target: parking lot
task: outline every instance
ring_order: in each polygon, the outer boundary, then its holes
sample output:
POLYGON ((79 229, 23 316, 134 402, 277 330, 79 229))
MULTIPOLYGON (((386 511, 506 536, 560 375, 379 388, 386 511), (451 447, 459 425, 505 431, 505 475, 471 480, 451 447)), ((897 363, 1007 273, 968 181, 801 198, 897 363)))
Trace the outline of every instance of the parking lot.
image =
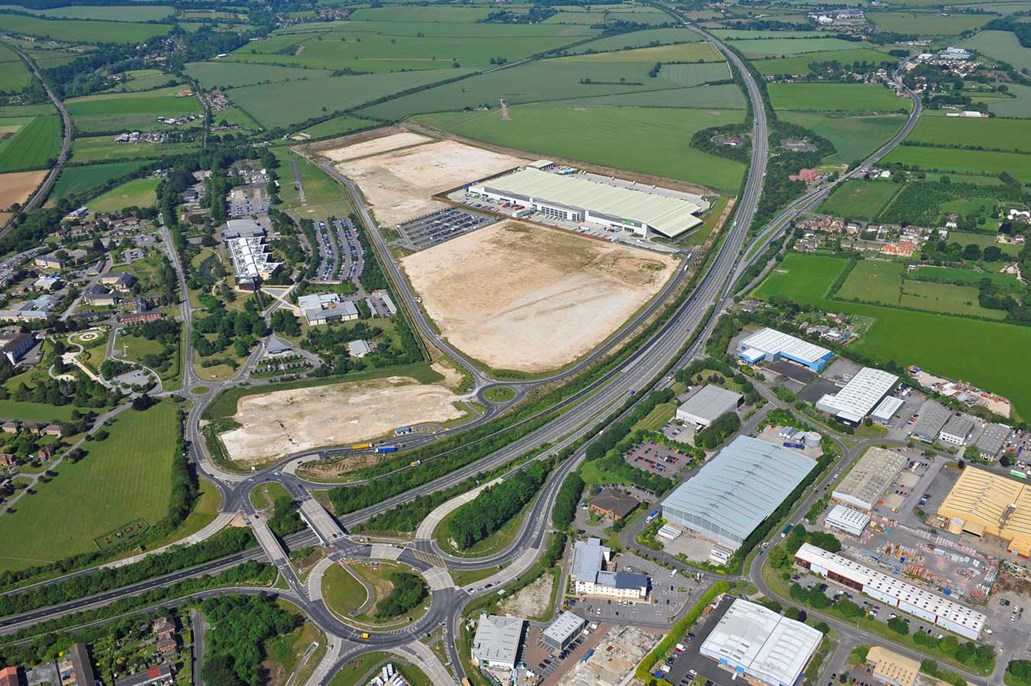
MULTIPOLYGON (((680 640, 683 650, 677 650, 665 662, 670 668, 664 679, 677 686, 687 686, 696 678, 706 679, 706 686, 730 686, 734 681, 730 673, 722 669, 712 660, 699 654, 699 648, 732 604, 734 597, 726 596, 713 612, 702 619, 685 635, 680 640)), ((660 669, 662 665, 656 665, 656 669, 660 669)))
POLYGON ((621 571, 644 573, 652 580, 647 602, 637 602, 591 597, 573 603, 572 609, 591 621, 654 625, 666 625, 672 623, 683 608, 698 592, 697 582, 678 572, 672 575, 670 570, 631 553, 627 553, 617 558, 617 569, 621 571))
POLYGON ((422 250, 442 242, 497 222, 500 218, 455 208, 447 208, 398 225, 398 228, 409 247, 415 250, 422 250))
POLYGON ((632 466, 648 473, 672 478, 687 465, 691 464, 691 457, 680 450, 670 448, 655 442, 645 442, 636 445, 629 449, 623 456, 625 461, 632 466))
POLYGON ((350 221, 346 219, 338 219, 331 225, 318 220, 314 224, 316 247, 320 256, 320 263, 316 271, 313 281, 317 283, 340 283, 345 280, 355 282, 363 267, 363 255, 350 221))

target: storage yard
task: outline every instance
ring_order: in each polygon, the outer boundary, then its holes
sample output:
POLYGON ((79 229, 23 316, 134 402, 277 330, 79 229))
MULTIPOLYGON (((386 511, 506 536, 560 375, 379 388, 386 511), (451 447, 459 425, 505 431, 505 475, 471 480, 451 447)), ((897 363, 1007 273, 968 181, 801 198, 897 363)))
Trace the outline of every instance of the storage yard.
POLYGON ((494 368, 538 372, 558 368, 577 359, 603 341, 662 288, 676 266, 675 258, 514 221, 506 221, 465 235, 404 258, 402 265, 431 318, 453 345, 494 368))
POLYGON ((220 435, 231 460, 242 464, 259 463, 299 451, 371 439, 391 432, 397 426, 446 421, 462 417, 465 413, 454 404, 459 398, 443 385, 423 385, 403 377, 391 377, 372 381, 337 384, 247 396, 241 399, 233 419, 240 427, 220 435))

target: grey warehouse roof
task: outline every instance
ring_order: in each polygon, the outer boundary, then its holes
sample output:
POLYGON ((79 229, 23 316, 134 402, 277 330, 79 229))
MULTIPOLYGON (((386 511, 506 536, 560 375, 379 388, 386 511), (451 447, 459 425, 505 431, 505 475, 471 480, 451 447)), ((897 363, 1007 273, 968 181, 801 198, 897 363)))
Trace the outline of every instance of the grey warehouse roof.
POLYGON ((932 442, 937 438, 941 430, 952 415, 951 411, 934 400, 927 400, 918 411, 919 418, 913 427, 911 433, 921 440, 932 442))
POLYGON ((973 417, 963 414, 958 414, 951 417, 940 433, 949 435, 963 441, 970 433, 973 429, 976 423, 973 417))
POLYGON ((664 505, 713 522, 743 540, 778 507, 816 465, 815 461, 795 451, 747 436, 739 436, 712 459, 692 478, 676 489, 663 501, 664 505))
POLYGON ((702 223, 694 214, 701 211, 701 207, 684 199, 655 194, 642 190, 608 185, 577 176, 548 173, 531 168, 524 168, 519 171, 478 184, 486 188, 513 193, 566 206, 638 221, 646 224, 670 238, 677 236, 702 223))
POLYGON ((480 617, 474 637, 472 649, 473 656, 480 660, 484 661, 514 665, 518 655, 524 623, 523 619, 512 617, 489 615, 482 613, 480 617))
POLYGON ((741 394, 711 384, 705 386, 676 409, 678 414, 683 413, 711 422, 724 414, 733 410, 742 398, 741 394))
POLYGON ((907 461, 906 456, 878 447, 871 447, 860 459, 834 490, 833 497, 867 509, 872 509, 885 491, 893 482, 907 461))
POLYGON ((555 621, 544 630, 544 636, 551 639, 557 643, 562 643, 571 636, 582 628, 586 622, 586 620, 570 611, 563 611, 555 621))
POLYGON ((996 455, 1001 451, 1005 441, 1009 436, 1011 432, 1011 428, 1005 425, 997 423, 992 423, 987 426, 982 434, 978 439, 975 444, 982 453, 996 455))

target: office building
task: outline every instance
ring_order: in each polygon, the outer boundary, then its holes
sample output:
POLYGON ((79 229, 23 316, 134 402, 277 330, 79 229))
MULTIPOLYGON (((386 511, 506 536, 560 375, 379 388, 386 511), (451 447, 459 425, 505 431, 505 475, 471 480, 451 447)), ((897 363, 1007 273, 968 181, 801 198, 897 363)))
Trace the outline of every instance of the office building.
POLYGON ((974 418, 965 414, 959 413, 954 415, 946 422, 939 435, 940 440, 946 443, 958 446, 964 446, 975 426, 975 422, 974 418))
POLYGON ((306 295, 298 297, 298 306, 302 311, 308 324, 312 326, 325 324, 332 321, 350 321, 359 319, 359 312, 354 302, 342 299, 337 293, 319 293, 306 295))
POLYGON ((611 563, 611 549, 601 545, 600 539, 592 537, 585 541, 575 541, 571 574, 576 594, 584 596, 596 596, 634 601, 646 599, 649 587, 648 577, 642 574, 608 570, 607 566, 611 563))
POLYGON ((563 611, 554 622, 543 631, 544 642, 552 651, 559 652, 566 649, 581 633, 587 621, 571 611, 563 611))

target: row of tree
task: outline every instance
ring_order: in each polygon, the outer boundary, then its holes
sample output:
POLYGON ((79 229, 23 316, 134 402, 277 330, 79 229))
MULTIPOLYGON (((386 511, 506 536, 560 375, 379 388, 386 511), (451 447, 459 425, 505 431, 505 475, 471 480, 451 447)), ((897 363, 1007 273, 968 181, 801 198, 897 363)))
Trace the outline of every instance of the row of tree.
POLYGON ((274 637, 287 634, 298 625, 300 618, 282 609, 271 597, 257 596, 221 595, 205 599, 201 604, 201 609, 213 629, 208 633, 210 642, 201 672, 205 683, 211 686, 263 686, 267 678, 262 663, 266 656, 266 642, 274 637))
POLYGON ((536 461, 500 483, 482 490, 473 500, 456 510, 448 521, 448 536, 460 550, 464 550, 495 533, 522 509, 536 495, 546 479, 552 467, 551 460, 536 461))

